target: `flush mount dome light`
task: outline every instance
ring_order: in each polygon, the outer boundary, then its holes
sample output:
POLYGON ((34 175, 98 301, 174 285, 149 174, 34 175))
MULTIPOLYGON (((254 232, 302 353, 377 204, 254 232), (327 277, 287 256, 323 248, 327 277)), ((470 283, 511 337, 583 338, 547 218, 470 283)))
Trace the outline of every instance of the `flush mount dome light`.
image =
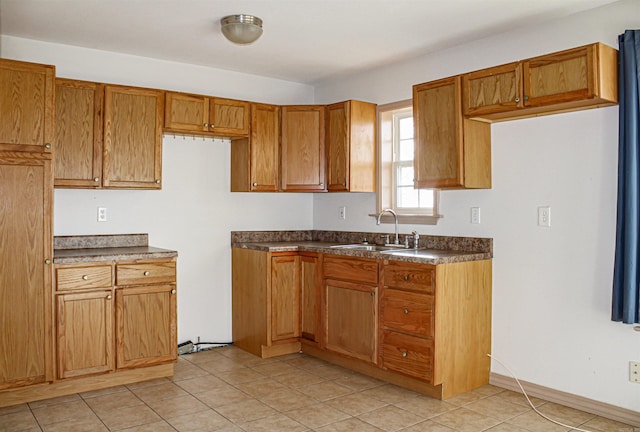
POLYGON ((227 16, 221 19, 221 28, 224 35, 228 40, 234 43, 243 45, 252 43, 260 37, 263 31, 262 26, 262 21, 260 18, 250 15, 239 14, 227 16))

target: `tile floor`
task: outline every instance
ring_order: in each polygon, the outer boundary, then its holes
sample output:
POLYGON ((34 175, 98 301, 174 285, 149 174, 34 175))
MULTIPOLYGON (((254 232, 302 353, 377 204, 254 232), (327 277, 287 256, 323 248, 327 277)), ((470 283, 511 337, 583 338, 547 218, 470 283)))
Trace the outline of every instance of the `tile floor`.
MULTIPOLYGON (((445 401, 439 401, 350 371, 302 354, 294 354, 272 359, 260 359, 234 347, 225 347, 179 357, 174 377, 78 394, 0 409, 0 431, 88 432, 101 431, 153 432, 180 431, 256 432, 299 431, 338 432, 344 431, 465 432, 550 432, 571 430, 547 422, 530 409, 522 395, 490 385, 445 401)), ((540 411, 567 424, 595 432, 640 432, 639 429, 539 399, 531 399, 540 411)))

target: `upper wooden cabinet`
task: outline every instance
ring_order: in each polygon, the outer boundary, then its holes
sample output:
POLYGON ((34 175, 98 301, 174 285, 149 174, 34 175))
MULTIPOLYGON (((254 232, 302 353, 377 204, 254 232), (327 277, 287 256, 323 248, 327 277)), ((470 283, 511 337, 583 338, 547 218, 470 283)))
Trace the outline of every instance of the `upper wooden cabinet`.
POLYGON ((4 59, 0 59, 0 122, 0 150, 31 151, 39 151, 50 152, 54 138, 54 87, 55 67, 51 66, 4 59))
POLYGON ((317 105, 307 105, 305 106, 287 106, 281 107, 281 187, 283 191, 326 191, 325 180, 325 107, 317 105))
POLYGON ((161 189, 162 130, 164 109, 164 92, 158 90, 112 85, 105 85, 104 131, 103 186, 111 188, 149 189, 161 189))
POLYGON ((79 188, 97 188, 102 186, 103 116, 104 85, 98 83, 56 78, 56 93, 55 116, 56 125, 54 161, 54 186, 58 187, 79 188))
POLYGON ((491 188, 491 161, 490 124, 463 118, 461 104, 461 77, 457 76, 413 86, 413 106, 415 137, 414 168, 415 176, 414 183, 416 188, 447 188, 451 189, 476 188, 491 188))
POLYGON ((541 56, 506 65, 489 68, 463 75, 464 95, 464 116, 494 121, 618 104, 617 83, 617 52, 614 48, 598 43, 589 45, 541 56))
POLYGON ((251 131, 250 138, 242 138, 234 139, 231 144, 231 192, 261 191, 274 192, 279 189, 279 142, 280 120, 279 116, 280 110, 278 106, 261 104, 251 104, 251 131))
POLYGON ((327 106, 327 131, 326 136, 328 160, 327 165, 327 182, 329 191, 348 192, 375 192, 376 188, 376 105, 359 101, 352 100, 327 106))
POLYGON ((249 132, 249 102, 173 92, 166 92, 165 129, 170 131, 227 136, 247 136, 249 132))

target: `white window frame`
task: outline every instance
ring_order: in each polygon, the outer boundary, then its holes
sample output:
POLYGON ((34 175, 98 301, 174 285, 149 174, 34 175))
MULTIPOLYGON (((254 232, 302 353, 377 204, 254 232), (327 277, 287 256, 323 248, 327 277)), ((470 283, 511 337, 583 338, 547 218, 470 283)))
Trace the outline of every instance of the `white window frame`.
MULTIPOLYGON (((436 225, 438 221, 443 216, 439 214, 439 193, 438 189, 433 189, 434 199, 434 206, 430 209, 404 208, 398 209, 396 205, 397 186, 395 184, 396 169, 399 164, 406 164, 406 162, 395 161, 395 155, 394 140, 399 136, 395 124, 396 113, 412 112, 412 99, 378 106, 378 166, 376 215, 385 209, 390 208, 397 212, 399 223, 408 224, 415 224, 436 225)), ((382 223, 394 223, 393 216, 385 212, 381 219, 382 223)))

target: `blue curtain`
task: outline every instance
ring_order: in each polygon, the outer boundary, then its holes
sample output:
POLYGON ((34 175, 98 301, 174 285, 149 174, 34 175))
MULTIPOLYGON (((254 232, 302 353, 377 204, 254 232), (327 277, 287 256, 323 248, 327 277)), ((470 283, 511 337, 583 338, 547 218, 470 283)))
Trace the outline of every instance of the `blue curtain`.
POLYGON ((618 38, 619 46, 618 74, 619 86, 619 135, 618 190, 616 240, 612 305, 612 320, 629 324, 640 323, 640 167, 640 30, 628 30, 618 38))

